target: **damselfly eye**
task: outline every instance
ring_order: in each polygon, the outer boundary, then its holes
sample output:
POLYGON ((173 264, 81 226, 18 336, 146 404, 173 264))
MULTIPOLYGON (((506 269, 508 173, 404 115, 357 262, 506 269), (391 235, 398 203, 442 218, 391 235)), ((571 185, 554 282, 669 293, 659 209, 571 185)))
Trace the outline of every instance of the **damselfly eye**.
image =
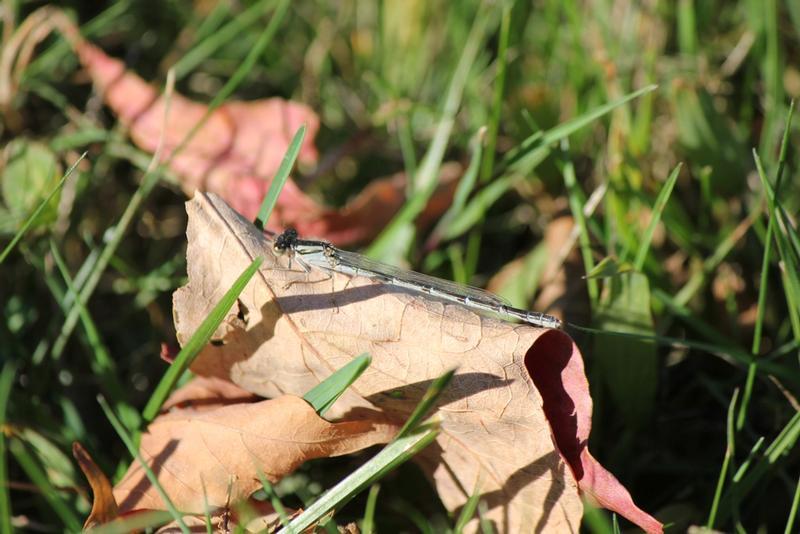
POLYGON ((285 254, 286 252, 286 248, 281 246, 279 243, 274 243, 272 249, 275 254, 280 256, 285 254))

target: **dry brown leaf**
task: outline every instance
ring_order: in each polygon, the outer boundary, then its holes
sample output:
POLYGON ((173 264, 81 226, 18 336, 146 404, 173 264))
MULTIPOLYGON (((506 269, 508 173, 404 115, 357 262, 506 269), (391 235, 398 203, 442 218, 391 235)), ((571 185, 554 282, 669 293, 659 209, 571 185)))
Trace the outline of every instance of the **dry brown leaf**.
MULTIPOLYGON (((211 410, 176 410, 157 418, 141 437, 140 452, 177 508, 186 512, 203 513, 204 493, 211 508, 221 508, 248 498, 261 484, 256 474, 259 467, 271 482, 276 482, 309 459, 347 454, 389 440, 397 430, 397 425, 362 420, 331 423, 321 418, 305 400, 292 396, 283 396, 276 399, 247 404, 235 404, 211 410)), ((135 462, 114 489, 114 495, 122 512, 147 509, 165 509, 164 503, 147 478, 141 463, 135 462)))
POLYGON ((185 385, 172 393, 162 406, 162 411, 166 412, 174 408, 185 410, 194 410, 198 411, 212 409, 227 405, 254 402, 260 399, 257 396, 239 387, 227 380, 215 377, 206 377, 200 376, 194 378, 185 385))
POLYGON ((90 454, 78 442, 74 442, 72 448, 73 456, 87 479, 92 489, 93 495, 92 509, 83 526, 84 530, 92 529, 116 519, 119 515, 117 503, 113 496, 111 484, 107 477, 96 464, 90 454))
POLYGON ((261 271, 240 296, 238 308, 247 310, 247 323, 228 329, 222 343, 206 347, 192 366, 195 373, 228 378, 243 388, 267 397, 304 393, 362 351, 373 356, 373 364, 333 407, 339 413, 373 415, 376 410, 394 418, 409 415, 431 380, 451 368, 459 368, 439 407, 442 431, 435 446, 429 448, 423 459, 445 505, 453 511, 463 504, 478 484, 490 508, 489 516, 502 532, 539 531, 577 531, 582 516, 579 488, 653 532, 660 532, 660 524, 636 508, 626 491, 586 450, 591 418, 591 402, 579 350, 565 334, 484 318, 462 307, 421 298, 363 278, 290 270, 286 259, 272 255, 269 240, 216 196, 199 194, 186 205, 189 213, 188 284, 174 294, 174 314, 179 341, 185 342, 239 274, 257 256, 265 257, 261 271))

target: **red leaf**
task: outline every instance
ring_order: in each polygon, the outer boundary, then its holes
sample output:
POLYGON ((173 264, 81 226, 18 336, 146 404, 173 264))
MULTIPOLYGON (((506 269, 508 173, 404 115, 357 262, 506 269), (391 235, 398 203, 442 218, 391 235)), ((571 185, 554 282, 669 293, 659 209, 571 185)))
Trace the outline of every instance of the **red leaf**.
POLYGON ((526 357, 526 366, 543 399, 543 408, 550 424, 554 441, 562 456, 569 466, 581 491, 592 498, 603 507, 618 513, 649 533, 663 533, 663 525, 654 518, 636 506, 630 494, 620 482, 594 459, 588 449, 588 439, 591 429, 592 403, 579 349, 565 333, 553 330, 547 332, 538 338, 526 357))

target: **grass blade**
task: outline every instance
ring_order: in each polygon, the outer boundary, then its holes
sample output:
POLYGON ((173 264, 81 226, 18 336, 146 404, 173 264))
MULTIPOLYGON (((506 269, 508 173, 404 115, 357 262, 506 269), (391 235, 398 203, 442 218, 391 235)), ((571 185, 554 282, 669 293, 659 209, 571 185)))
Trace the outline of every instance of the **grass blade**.
POLYGON ((432 408, 436 401, 452 379, 456 371, 455 369, 451 369, 440 376, 433 380, 415 409, 409 417, 403 427, 398 433, 395 439, 402 437, 415 430, 430 409, 432 408))
POLYGON ((213 31, 210 35, 185 54, 174 66, 176 79, 180 80, 190 73, 201 63, 208 58, 217 50, 240 35, 248 27, 259 22, 268 9, 267 4, 274 3, 274 0, 266 0, 253 5, 245 11, 237 15, 226 25, 213 31))
POLYGON ((353 382, 355 382, 371 364, 371 356, 366 353, 360 355, 338 370, 303 396, 304 399, 311 404, 319 415, 323 415, 335 402, 353 382))
POLYGON ((179 353, 162 378, 148 402, 142 414, 143 419, 147 422, 152 421, 158 413, 180 378, 209 340, 232 306, 258 269, 263 261, 263 257, 258 257, 245 269, 201 324, 179 353))
MULTIPOLYGON (((79 308, 81 322, 84 329, 84 340, 90 350, 92 358, 90 364, 93 371, 102 382, 125 426, 132 431, 139 428, 141 420, 138 410, 134 409, 126 400, 126 389, 118 379, 116 362, 112 358, 108 349, 102 340, 96 324, 88 310, 78 301, 74 301, 74 305, 79 308)), ((48 282, 48 286, 65 313, 69 310, 65 303, 79 292, 55 243, 51 239, 50 244, 51 255, 67 287, 66 296, 54 282, 48 282)))
POLYGON ((445 240, 454 239, 471 229, 483 218, 486 210, 519 181, 529 176, 533 169, 548 157, 552 151, 551 145, 564 139, 600 117, 631 100, 656 89, 657 85, 650 85, 617 100, 599 107, 581 116, 559 125, 545 132, 539 131, 531 135, 516 147, 507 153, 499 167, 499 177, 493 180, 485 187, 477 192, 461 212, 449 225, 445 234, 440 237, 445 240))
MULTIPOLYGON (((87 340, 93 351, 94 359, 93 368, 98 372, 108 376, 104 378, 104 382, 117 385, 114 376, 116 365, 102 341, 94 321, 86 308, 79 303, 75 303, 79 308, 81 320, 84 326, 87 340)), ((54 241, 50 240, 50 251, 55 264, 67 288, 67 293, 64 297, 65 299, 74 298, 78 291, 71 277, 65 262, 54 241)), ((115 387, 115 395, 121 393, 121 389, 115 387)))
MULTIPOLYGON (((774 200, 768 202, 769 214, 761 266, 760 281, 757 303, 753 339, 751 350, 754 359, 749 366, 745 381, 743 398, 737 420, 737 429, 741 430, 745 422, 755 378, 755 359, 758 355, 760 349, 768 283, 768 275, 771 258, 773 235, 776 217, 774 200)), ((766 184, 766 177, 760 160, 754 150, 754 155, 759 176, 761 177, 762 183, 766 184)))
MULTIPOLYGON (((117 249, 125 232, 142 202, 148 197, 166 167, 182 152, 204 124, 215 109, 229 97, 252 69, 271 40, 284 16, 288 5, 288 0, 284 0, 278 6, 269 24, 241 64, 230 78, 209 104, 205 113, 174 150, 166 161, 146 172, 141 184, 132 197, 119 221, 113 228, 111 236, 81 290, 79 300, 85 306, 97 285, 103 272, 117 249)), ((79 309, 73 308, 69 312, 61 331, 53 346, 52 355, 54 359, 59 359, 68 339, 75 327, 79 316, 79 309)), ((169 107, 168 104, 165 108, 165 118, 169 107)))
POLYGON ((54 188, 43 201, 42 200, 36 208, 26 220, 9 243, 0 254, 0 265, 4 260, 22 238, 37 218, 42 211, 53 198, 61 189, 66 181, 80 163, 86 156, 87 152, 84 152, 77 160, 67 171, 54 188))
MULTIPOLYGON (((8 403, 16 371, 16 362, 7 358, 0 373, 0 428, 4 428, 6 424, 6 419, 8 403)), ((11 508, 8 484, 2 483, 0 489, 0 531, 5 532, 12 532, 11 516, 12 512, 11 508)), ((0 430, 0 481, 8 481, 8 469, 6 445, 6 433, 0 430)))
POLYGON ((423 426, 415 432, 393 441, 368 462, 356 470, 332 488, 310 506, 290 523, 289 528, 297 532, 306 530, 322 519, 333 510, 340 508, 353 497, 397 466, 405 462, 434 441, 438 433, 438 428, 423 426))
POLYGON ((206 530, 206 534, 213 534, 213 528, 208 499, 207 491, 205 483, 201 477, 201 482, 203 493, 203 506, 204 518, 206 530))
POLYGON ((482 140, 484 131, 482 128, 473 139, 472 144, 472 154, 469 165, 463 176, 459 181, 450 206, 441 218, 432 232, 428 247, 434 246, 438 241, 441 235, 447 235, 449 224, 460 215, 477 181, 479 169, 483 151, 482 146, 482 140))
POLYGON ((596 534, 614 534, 614 530, 612 524, 608 519, 606 513, 603 509, 599 508, 597 504, 588 502, 584 502, 584 514, 583 521, 589 532, 596 534))
POLYGON ((481 9, 476 16, 448 89, 442 113, 429 149, 422 161, 414 181, 414 192, 400 211, 366 250, 368 256, 378 259, 391 258, 398 251, 405 251, 413 233, 408 231, 408 227, 422 211, 435 190, 437 184, 436 180, 455 121, 469 73, 479 49, 490 18, 481 9))
POLYGON ((475 516, 480 499, 482 494, 480 488, 480 480, 467 501, 463 506, 455 525, 454 530, 454 534, 461 534, 467 525, 472 519, 475 516))
POLYGON ((733 510, 732 503, 734 496, 738 499, 743 499, 779 460, 791 452, 800 438, 800 411, 794 415, 759 458, 748 474, 742 475, 745 463, 734 478, 734 483, 724 496, 720 504, 719 520, 724 522, 733 510))
POLYGON ((734 456, 735 452, 735 433, 734 412, 740 389, 736 389, 729 404, 727 419, 727 442, 724 457, 707 522, 706 529, 713 530, 721 496, 726 481, 728 477, 728 471, 730 463, 734 456))
POLYGON ((497 61, 497 75, 495 80, 492 107, 486 142, 486 156, 482 162, 480 177, 481 182, 487 182, 493 174, 496 145, 504 98, 508 58, 508 48, 510 32, 510 24, 512 4, 508 3, 503 6, 498 44, 497 61))
POLYGON ((679 163, 672 172, 659 193, 653 208, 651 219, 645 231, 633 263, 635 270, 641 272, 656 228, 674 187, 683 164, 679 163))
POLYGON ((254 223, 259 230, 263 230, 271 213, 295 163, 304 139, 306 131, 306 126, 302 125, 295 134, 283 158, 278 170, 262 203, 254 223))
POLYGON ((111 408, 102 396, 98 396, 98 401, 107 418, 131 454, 142 466, 148 479, 157 491, 162 499, 168 511, 179 527, 184 534, 191 533, 183 520, 182 515, 176 508, 162 486, 159 482, 157 477, 150 467, 141 455, 132 437, 123 426, 111 408))
MULTIPOLYGON (((594 269, 594 262, 591 248, 589 232, 584 212, 583 194, 577 182, 574 165, 570 159, 565 159, 563 175, 571 212, 579 235, 580 251, 587 277, 594 269)), ((596 307, 599 296, 599 287, 597 281, 593 278, 587 278, 587 288, 592 307, 596 307)), ((562 152, 567 156, 569 147, 568 140, 564 139, 562 143, 562 152)))
POLYGON ((393 441, 368 462, 352 473, 310 506, 299 516, 292 521, 290 527, 296 531, 303 531, 317 522, 332 510, 339 508, 365 488, 378 480, 400 464, 406 461, 433 441, 438 433, 438 427, 418 424, 435 403, 455 372, 452 370, 445 373, 432 382, 408 419, 393 441))
POLYGON ((798 482, 795 488, 795 492, 793 498, 785 530, 785 534, 789 534, 795 530, 793 528, 795 519, 797 515, 798 507, 800 507, 800 479, 798 479, 798 482))
POLYGON ((377 498, 380 490, 380 485, 375 484, 370 487, 367 499, 364 516, 361 527, 361 534, 372 534, 375 530, 375 514, 377 502, 377 498))
POLYGON ((658 85, 648 85, 614 101, 598 107, 591 111, 557 126, 543 133, 539 132, 534 133, 507 154, 503 160, 502 169, 508 168, 519 174, 527 175, 550 151, 550 145, 565 138, 624 104, 656 89, 658 85))
POLYGON ((753 149, 753 156, 761 182, 767 196, 768 214, 768 220, 761 267, 759 292, 757 303, 757 312, 751 349, 754 359, 748 369, 742 402, 736 428, 741 429, 744 425, 755 379, 755 359, 760 351, 765 310, 769 267, 771 261, 773 234, 781 257, 787 267, 782 272, 785 280, 784 289, 796 337, 800 336, 795 326, 798 322, 795 318, 797 314, 797 306, 800 302, 800 281, 798 277, 797 267, 789 251, 790 247, 783 233, 774 231, 780 217, 777 205, 779 190, 776 188, 780 185, 785 157, 785 151, 788 140, 788 133, 794 106, 791 106, 777 171, 776 186, 774 193, 769 192, 771 188, 758 153, 753 149))
POLYGON ((273 486, 269 481, 261 468, 257 464, 256 466, 257 475, 262 485, 263 489, 267 495, 275 511, 278 513, 281 524, 286 529, 289 534, 294 534, 295 531, 289 526, 289 518, 286 509, 277 494, 273 486))
POLYGON ((63 522, 67 530, 77 532, 81 530, 81 522, 70 504, 62 498, 61 491, 55 488, 51 482, 46 471, 42 468, 34 457, 27 449, 23 442, 18 439, 12 439, 9 443, 9 448, 28 477, 37 488, 56 514, 63 522))

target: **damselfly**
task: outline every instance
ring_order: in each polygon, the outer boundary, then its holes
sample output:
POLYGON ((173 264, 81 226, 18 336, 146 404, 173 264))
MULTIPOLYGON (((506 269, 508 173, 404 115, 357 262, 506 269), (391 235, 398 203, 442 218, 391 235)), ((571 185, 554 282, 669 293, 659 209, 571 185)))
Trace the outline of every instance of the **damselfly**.
POLYGON ((498 315, 503 318, 523 321, 535 326, 545 328, 562 328, 563 324, 561 320, 550 315, 516 308, 499 296, 479 288, 464 285, 396 267, 372 260, 359 254, 338 249, 326 241, 300 239, 296 230, 290 228, 276 237, 273 243, 273 251, 278 255, 288 255, 307 269, 308 265, 351 276, 363 276, 410 291, 457 303, 471 309, 498 315))

